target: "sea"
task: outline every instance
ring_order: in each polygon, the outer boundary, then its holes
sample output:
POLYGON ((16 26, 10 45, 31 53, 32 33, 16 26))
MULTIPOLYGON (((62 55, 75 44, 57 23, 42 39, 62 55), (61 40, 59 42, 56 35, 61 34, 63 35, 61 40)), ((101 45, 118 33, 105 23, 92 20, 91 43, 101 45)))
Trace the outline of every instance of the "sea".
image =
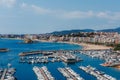
POLYGON ((18 54, 22 52, 34 50, 73 50, 82 49, 82 46, 77 45, 73 44, 60 43, 52 42, 40 42, 32 44, 21 44, 22 40, 18 40, 4 39, 0 39, 0 48, 8 48, 11 50, 8 52, 4 53, 0 53, 0 68, 7 68, 7 64, 9 63, 13 66, 12 67, 16 68, 16 71, 15 76, 17 79, 18 80, 37 80, 37 77, 32 69, 33 69, 34 66, 43 67, 41 66, 46 66, 51 73, 52 75, 55 79, 56 80, 66 80, 66 79, 57 69, 57 68, 62 67, 69 67, 71 68, 82 77, 86 80, 96 80, 96 78, 95 77, 88 74, 78 68, 80 66, 85 66, 90 65, 97 68, 98 70, 102 71, 111 76, 117 79, 118 80, 120 80, 120 70, 115 68, 108 67, 104 67, 100 65, 100 64, 104 62, 104 60, 101 60, 97 58, 92 58, 83 54, 77 53, 79 54, 75 54, 84 60, 74 64, 67 64, 63 62, 54 62, 54 63, 52 62, 44 64, 45 63, 39 64, 35 64, 19 63, 19 56, 18 54))

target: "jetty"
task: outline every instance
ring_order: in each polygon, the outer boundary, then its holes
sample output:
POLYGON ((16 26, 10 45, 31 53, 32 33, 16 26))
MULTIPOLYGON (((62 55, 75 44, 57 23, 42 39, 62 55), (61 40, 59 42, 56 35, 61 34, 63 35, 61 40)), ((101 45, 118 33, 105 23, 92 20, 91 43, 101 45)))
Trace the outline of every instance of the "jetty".
POLYGON ((8 69, 4 69, 2 76, 0 80, 4 80, 7 70, 8 69))
POLYGON ((80 66, 79 68, 89 74, 92 75, 98 79, 96 80, 117 80, 115 78, 111 76, 104 73, 105 72, 100 71, 93 67, 91 67, 90 65, 85 67, 84 66, 80 66))
POLYGON ((79 49, 75 50, 32 50, 34 51, 23 52, 19 53, 19 56, 25 56, 37 54, 42 54, 47 55, 55 53, 71 53, 80 52, 84 52, 88 51, 86 52, 97 51, 110 51, 112 49, 106 49, 92 50, 84 50, 79 49))
POLYGON ((3 69, 0 69, 0 80, 16 80, 14 76, 15 71, 16 72, 14 68, 7 68, 3 69))
POLYGON ((63 75, 64 76, 65 76, 67 80, 85 80, 83 78, 79 76, 80 75, 75 72, 69 67, 64 67, 66 68, 58 68, 58 71, 62 73, 63 75))
POLYGON ((33 70, 37 76, 38 80, 55 80, 54 77, 53 78, 50 72, 49 72, 46 66, 44 66, 40 68, 36 66, 35 67, 34 65, 33 70))
POLYGON ((43 52, 39 50, 37 50, 35 51, 23 52, 20 53, 19 56, 25 56, 30 55, 41 54, 43 52))
POLYGON ((54 62, 58 62, 62 61, 66 63, 73 63, 78 62, 83 60, 78 56, 77 57, 74 53, 70 53, 66 52, 68 53, 62 52, 58 52, 50 51, 46 52, 48 51, 41 53, 41 51, 37 52, 39 51, 36 51, 36 54, 27 56, 20 56, 19 62, 22 63, 33 63, 31 64, 38 63, 43 63, 54 62), (37 54, 43 54, 41 55, 35 55, 37 54))
POLYGON ((80 58, 76 56, 71 53, 64 53, 64 54, 60 56, 61 60, 64 62, 68 63, 72 63, 77 62, 83 60, 81 59, 80 58))
POLYGON ((90 50, 92 51, 80 51, 81 54, 84 54, 90 57, 95 58, 101 59, 105 61, 104 63, 100 64, 100 65, 108 67, 116 67, 116 68, 120 66, 120 53, 118 52, 116 52, 110 49, 110 50, 94 51, 90 50))

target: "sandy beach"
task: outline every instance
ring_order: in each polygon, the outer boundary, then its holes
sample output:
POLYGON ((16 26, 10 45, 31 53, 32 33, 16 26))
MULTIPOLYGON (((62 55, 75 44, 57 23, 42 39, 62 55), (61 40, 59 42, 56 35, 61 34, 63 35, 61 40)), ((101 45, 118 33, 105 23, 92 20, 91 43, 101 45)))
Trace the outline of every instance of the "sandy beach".
POLYGON ((62 43, 74 44, 79 45, 83 47, 83 50, 93 50, 106 49, 111 49, 113 47, 110 47, 102 45, 97 45, 85 43, 81 43, 69 42, 59 42, 62 43))
POLYGON ((111 49, 113 47, 110 47, 102 45, 97 45, 84 43, 77 43, 82 46, 83 46, 83 49, 86 50, 93 50, 106 49, 111 49))
POLYGON ((120 70, 120 65, 119 65, 114 68, 116 68, 120 70))

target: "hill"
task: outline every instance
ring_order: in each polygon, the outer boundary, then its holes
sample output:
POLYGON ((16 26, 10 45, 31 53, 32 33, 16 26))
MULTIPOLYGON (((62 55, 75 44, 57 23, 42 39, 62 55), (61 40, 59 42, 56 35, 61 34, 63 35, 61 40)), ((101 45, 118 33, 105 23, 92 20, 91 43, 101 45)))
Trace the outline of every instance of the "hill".
POLYGON ((59 35, 64 35, 73 33, 84 32, 94 32, 94 30, 90 29, 85 29, 81 30, 70 30, 58 31, 53 32, 50 34, 59 35))
POLYGON ((113 29, 107 29, 99 30, 87 29, 80 29, 82 30, 78 29, 74 30, 69 30, 57 31, 51 33, 49 34, 58 35, 64 35, 73 33, 84 32, 95 32, 93 31, 100 32, 116 32, 120 33, 120 27, 113 29))
POLYGON ((113 29, 108 29, 98 30, 98 32, 116 32, 120 33, 120 27, 113 29))

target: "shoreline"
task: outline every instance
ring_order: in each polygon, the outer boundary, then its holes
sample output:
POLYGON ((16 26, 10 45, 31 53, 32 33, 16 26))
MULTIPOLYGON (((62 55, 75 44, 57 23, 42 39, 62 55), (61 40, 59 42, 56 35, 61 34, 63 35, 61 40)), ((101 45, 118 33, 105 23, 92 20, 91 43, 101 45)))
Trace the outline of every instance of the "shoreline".
MULTIPOLYGON (((112 49, 114 47, 110 47, 102 45, 98 45, 86 43, 82 43, 72 42, 68 41, 70 42, 66 41, 59 41, 55 43, 64 43, 77 45, 82 46, 82 50, 97 50, 108 49, 112 49)), ((53 41, 43 40, 33 40, 33 41, 46 42, 51 42, 53 41)), ((18 40, 22 40, 24 39, 19 39, 13 38, 15 39, 11 38, 13 39, 9 38, 3 38, 1 39, 5 39, 18 40)))
MULTIPOLYGON (((63 41, 59 41, 55 43, 62 43, 69 44, 78 45, 82 47, 82 50, 100 50, 111 49, 113 47, 110 47, 102 45, 98 45, 85 43, 79 43, 73 42, 63 41)), ((52 43, 52 41, 44 40, 34 40, 32 41, 44 42, 48 42, 52 43)), ((120 66, 118 66, 114 68, 120 69, 120 66)), ((11 39, 14 40, 24 40, 22 39, 11 39)), ((9 39, 8 37, 7 39, 9 39)), ((102 64, 102 66, 103 66, 103 65, 102 64)))
POLYGON ((100 50, 105 49, 111 49, 113 47, 110 47, 102 45, 98 45, 85 43, 81 43, 71 42, 64 42, 61 41, 57 43, 62 43, 73 44, 77 45, 82 46, 82 50, 99 50, 102 49, 100 50))
MULTIPOLYGON (((114 47, 110 47, 102 45, 98 45, 86 43, 79 43, 73 42, 63 41, 59 41, 55 43, 61 43, 72 44, 82 46, 82 50, 97 50, 108 49, 112 49, 114 47)), ((53 42, 51 41, 41 40, 37 40, 37 41, 44 42, 53 42)))
MULTIPOLYGON (((62 41, 58 41, 57 43, 61 43, 72 44, 82 46, 82 50, 98 50, 107 49, 111 49, 113 47, 110 47, 102 45, 98 45, 85 43, 81 43, 71 42, 62 41)), ((52 42, 50 41, 42 40, 38 40, 36 41, 45 42, 52 42)))

